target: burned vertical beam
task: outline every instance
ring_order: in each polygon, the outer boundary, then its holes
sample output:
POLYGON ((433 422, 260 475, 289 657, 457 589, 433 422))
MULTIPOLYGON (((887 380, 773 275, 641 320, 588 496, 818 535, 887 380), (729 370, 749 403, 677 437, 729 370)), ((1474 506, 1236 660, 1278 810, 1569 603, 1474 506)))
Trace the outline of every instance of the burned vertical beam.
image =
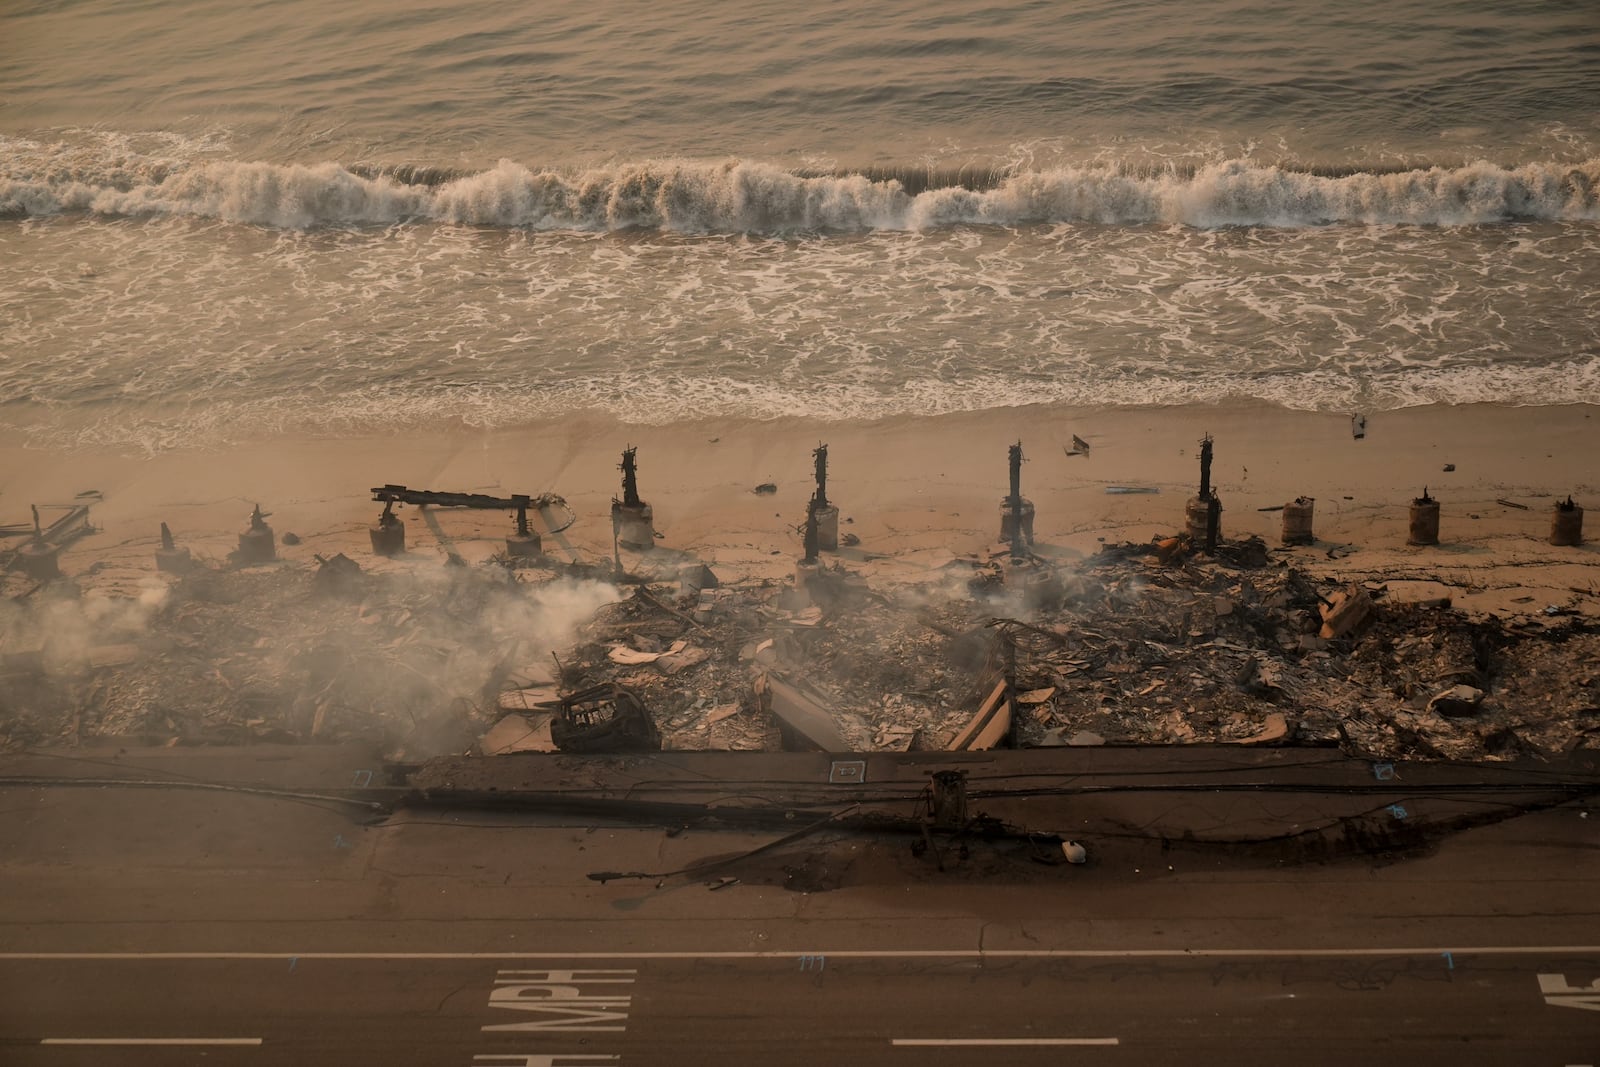
POLYGON ((625 507, 636 508, 643 506, 643 501, 639 498, 637 483, 636 448, 630 445, 623 451, 619 468, 622 473, 622 503, 625 507))
POLYGON ((826 489, 828 454, 828 445, 820 444, 813 452, 816 488, 813 500, 813 509, 827 508, 828 504, 826 489))
POLYGON ((826 485, 827 481, 828 449, 827 444, 820 444, 813 452, 815 480, 815 491, 807 506, 807 520, 808 538, 811 527, 815 526, 815 542, 813 546, 808 540, 807 559, 814 559, 817 551, 837 552, 839 545, 839 509, 828 500, 826 485))
POLYGON ((1020 441, 1009 447, 1008 453, 1009 459, 1009 499, 1014 515, 1020 516, 1021 505, 1020 476, 1023 457, 1022 447, 1020 441))
POLYGON ((1193 548, 1200 548, 1208 554, 1214 554, 1220 538, 1220 523, 1221 505, 1212 483, 1211 475, 1214 451, 1212 437, 1208 432, 1200 441, 1200 480, 1197 494, 1187 502, 1185 510, 1186 527, 1189 545, 1193 548))
POLYGON ((532 503, 531 497, 523 494, 515 494, 510 498, 515 512, 516 533, 506 539, 507 555, 513 557, 537 557, 542 555, 542 537, 531 529, 528 519, 528 510, 532 503))
POLYGON ((1024 459, 1021 441, 1009 447, 1009 493, 1002 501, 1000 541, 1011 545, 1013 558, 1024 558, 1033 542, 1034 505, 1021 494, 1020 481, 1021 465, 1024 459))
POLYGON ((619 468, 622 473, 622 499, 612 501, 612 518, 616 540, 623 546, 639 551, 650 550, 654 545, 653 510, 639 497, 637 481, 636 448, 630 445, 623 452, 619 468))

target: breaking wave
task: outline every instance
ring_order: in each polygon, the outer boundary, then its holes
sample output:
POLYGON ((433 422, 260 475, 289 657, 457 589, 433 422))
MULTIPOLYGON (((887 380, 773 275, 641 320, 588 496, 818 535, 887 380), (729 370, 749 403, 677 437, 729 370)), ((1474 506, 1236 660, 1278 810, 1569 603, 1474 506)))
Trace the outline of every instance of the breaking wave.
POLYGON ((285 229, 425 222, 543 230, 783 233, 927 230, 946 226, 1054 224, 1305 227, 1332 224, 1476 225, 1516 220, 1600 221, 1600 158, 1577 164, 1531 163, 1510 167, 1484 162, 1450 167, 1301 169, 1236 160, 1203 166, 1160 169, 1087 165, 1035 170, 886 168, 840 173, 794 171, 759 162, 651 162, 574 171, 504 161, 485 171, 461 174, 424 166, 373 168, 230 161, 178 161, 131 157, 86 159, 0 139, 0 216, 33 217, 75 212, 114 217, 181 215, 285 229))

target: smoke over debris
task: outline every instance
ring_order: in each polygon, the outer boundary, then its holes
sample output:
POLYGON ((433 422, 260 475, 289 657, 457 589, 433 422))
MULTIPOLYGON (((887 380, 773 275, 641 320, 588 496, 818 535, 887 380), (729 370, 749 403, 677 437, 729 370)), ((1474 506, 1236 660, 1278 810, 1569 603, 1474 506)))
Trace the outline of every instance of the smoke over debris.
POLYGON ((6 603, 0 628, 0 746, 17 747, 76 742, 107 735, 153 744, 375 739, 392 758, 420 758, 467 747, 493 716, 495 696, 502 681, 521 670, 549 671, 550 651, 619 592, 606 582, 562 578, 535 586, 520 585, 502 568, 450 568, 415 574, 369 574, 340 556, 319 568, 196 572, 168 586, 152 577, 133 598, 55 596, 38 602, 6 603))

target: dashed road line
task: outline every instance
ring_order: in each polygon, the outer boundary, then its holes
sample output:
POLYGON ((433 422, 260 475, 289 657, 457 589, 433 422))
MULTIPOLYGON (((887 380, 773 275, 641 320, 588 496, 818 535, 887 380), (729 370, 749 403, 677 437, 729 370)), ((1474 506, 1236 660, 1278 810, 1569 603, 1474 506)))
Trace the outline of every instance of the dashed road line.
POLYGON ((1115 1046, 1120 1044, 1119 1039, 1114 1037, 1099 1038, 973 1038, 969 1039, 929 1038, 892 1039, 893 1046, 940 1047, 1009 1046, 1115 1046))
POLYGON ((40 1039, 40 1045, 67 1046, 261 1046, 263 1038, 188 1038, 176 1037, 154 1038, 122 1037, 73 1038, 59 1037, 40 1039))
POLYGON ((828 949, 697 951, 400 952, 212 951, 182 952, 0 952, 0 961, 287 960, 492 960, 652 960, 844 958, 855 959, 1119 959, 1244 958, 1373 958, 1407 956, 1503 956, 1600 955, 1600 945, 1467 946, 1446 945, 1354 948, 1283 948, 1063 949, 838 950, 828 949))

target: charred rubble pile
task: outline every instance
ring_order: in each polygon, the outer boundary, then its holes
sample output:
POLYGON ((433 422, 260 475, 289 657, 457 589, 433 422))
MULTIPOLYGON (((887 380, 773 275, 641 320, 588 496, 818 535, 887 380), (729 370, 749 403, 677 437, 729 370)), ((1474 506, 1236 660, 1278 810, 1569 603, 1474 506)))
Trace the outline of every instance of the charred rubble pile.
MULTIPOLYGON (((836 735, 831 744, 801 745, 858 751, 941 747, 972 714, 969 703, 976 684, 973 670, 952 659, 952 638, 982 623, 981 606, 970 602, 922 612, 898 608, 840 571, 825 572, 816 585, 836 581, 842 592, 798 609, 784 606, 790 591, 769 581, 718 590, 711 607, 685 611, 699 599, 673 601, 671 588, 655 594, 642 586, 626 599, 605 609, 581 631, 579 644, 557 655, 562 685, 572 688, 608 681, 635 691, 650 706, 667 748, 757 750, 783 748, 782 708, 775 716, 766 679, 799 686, 836 735)), ((984 634, 978 639, 980 661, 993 636, 984 634)))
POLYGON ((455 751, 702 749, 947 750, 1012 746, 1193 743, 1322 744, 1377 758, 1487 759, 1560 754, 1600 740, 1600 636, 1590 619, 1556 609, 1513 620, 1463 614, 1444 600, 1399 604, 1382 583, 1320 580, 1256 539, 1219 545, 1213 557, 1175 549, 1167 541, 1111 546, 1072 566, 1016 554, 944 558, 920 567, 892 560, 813 565, 804 589, 765 578, 720 585, 706 566, 686 567, 672 582, 639 577, 615 585, 512 559, 418 572, 370 572, 346 557, 260 569, 192 569, 115 603, 58 590, 10 604, 0 619, 0 745, 11 749, 111 738, 170 745, 375 739, 393 759, 455 751))
POLYGON ((1327 745, 1375 758, 1489 759, 1562 754, 1600 737, 1600 670, 1573 666, 1600 662, 1600 635, 1577 614, 1520 622, 1457 613, 1447 602, 1391 603, 1382 582, 1347 584, 1315 579, 1252 539, 1221 546, 1214 557, 1173 552, 1163 543, 1111 546, 1073 568, 1054 568, 1036 559, 1018 567, 976 558, 954 560, 916 586, 874 590, 840 567, 820 572, 841 591, 797 611, 786 588, 768 583, 719 590, 712 609, 691 612, 706 599, 644 589, 603 611, 559 658, 561 687, 617 684, 641 695, 669 748, 918 750, 1039 745, 1218 743, 1327 745), (997 723, 984 744, 986 702, 1004 688, 997 723), (1042 574, 1052 581, 1050 603, 1029 606, 1042 574), (824 718, 821 731, 794 728, 824 718))

